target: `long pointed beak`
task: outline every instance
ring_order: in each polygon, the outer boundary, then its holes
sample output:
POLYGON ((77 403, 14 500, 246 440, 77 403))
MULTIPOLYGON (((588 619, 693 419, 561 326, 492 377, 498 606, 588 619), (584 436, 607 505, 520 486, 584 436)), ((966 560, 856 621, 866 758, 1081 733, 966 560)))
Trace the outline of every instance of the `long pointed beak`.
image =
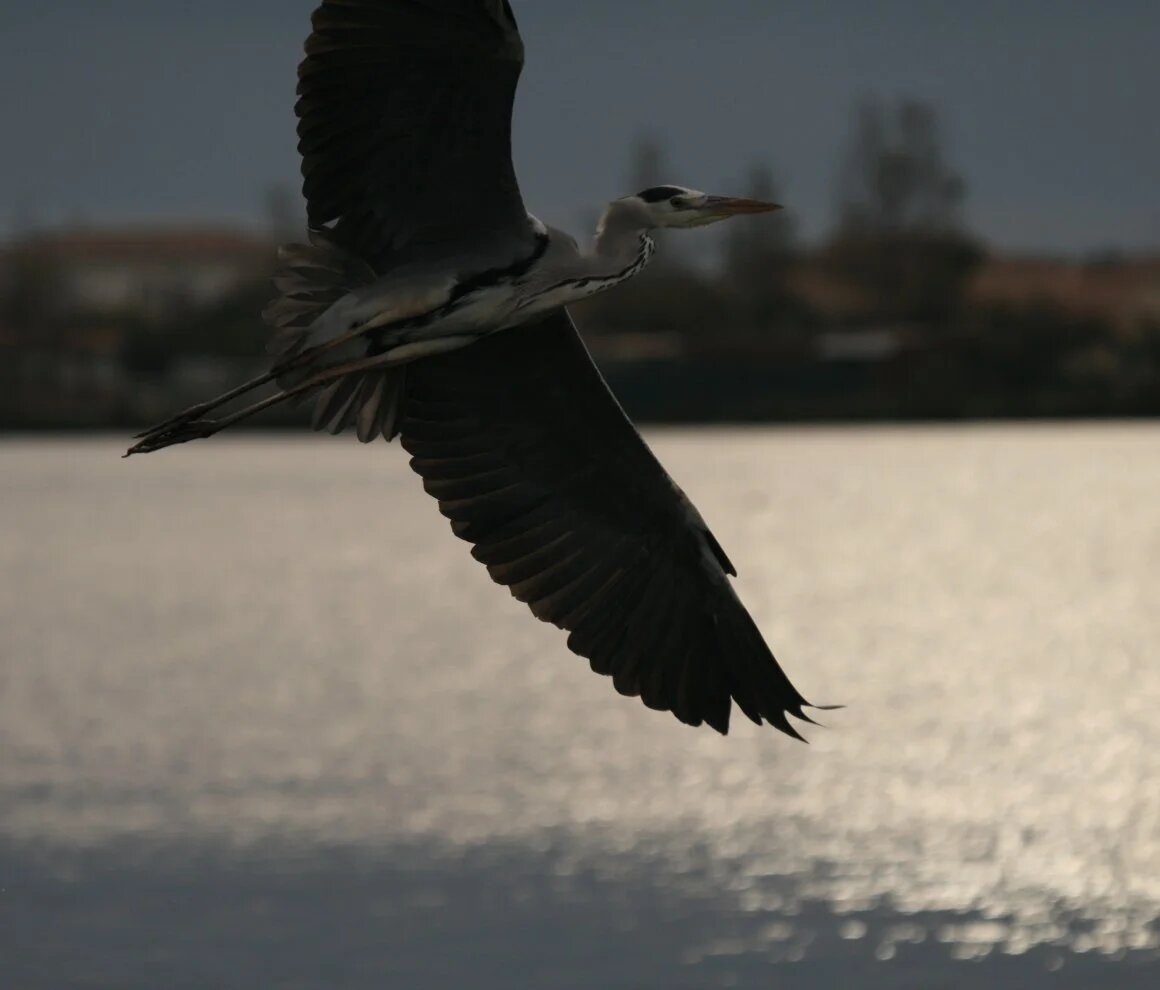
POLYGON ((712 196, 708 196, 700 208, 715 214, 729 216, 773 212, 783 208, 780 204, 752 199, 712 196))

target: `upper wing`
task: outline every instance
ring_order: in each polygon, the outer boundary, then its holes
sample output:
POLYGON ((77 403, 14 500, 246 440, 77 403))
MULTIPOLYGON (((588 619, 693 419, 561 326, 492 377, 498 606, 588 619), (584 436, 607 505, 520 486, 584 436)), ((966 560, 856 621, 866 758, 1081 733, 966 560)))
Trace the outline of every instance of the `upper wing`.
POLYGON ((482 246, 494 259, 526 252, 531 236, 511 160, 510 136, 512 103, 523 60, 523 47, 508 0, 325 0, 314 13, 304 61, 299 67, 298 133, 310 227, 334 223, 333 240, 382 271, 404 262, 478 253, 482 246))
POLYGON ((564 309, 536 323, 494 334, 461 351, 410 364, 400 432, 412 464, 458 536, 474 544, 472 554, 539 617, 570 631, 568 648, 589 659, 594 671, 613 676, 616 689, 695 726, 703 722, 727 732, 732 698, 746 715, 797 736, 785 713, 801 717, 804 700, 784 674, 728 581, 731 565, 695 510, 650 452, 607 387, 564 309))

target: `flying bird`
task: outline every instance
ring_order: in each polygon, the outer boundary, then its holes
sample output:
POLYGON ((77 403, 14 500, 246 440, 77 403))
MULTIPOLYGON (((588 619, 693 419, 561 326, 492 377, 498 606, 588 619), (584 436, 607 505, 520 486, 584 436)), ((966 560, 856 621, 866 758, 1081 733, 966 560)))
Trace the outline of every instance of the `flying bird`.
POLYGON ((262 315, 272 329, 270 372, 141 433, 126 456, 206 437, 287 399, 313 398, 313 427, 336 435, 352 425, 362 442, 398 437, 422 483, 476 559, 538 618, 568 631, 567 645, 621 692, 693 726, 705 723, 726 734, 733 701, 748 718, 801 738, 786 715, 808 720, 805 701, 780 667, 729 581, 737 571, 697 510, 652 454, 610 391, 572 323, 567 305, 631 279, 654 255, 654 228, 692 228, 780 208, 775 204, 663 184, 608 203, 589 248, 528 214, 523 204, 511 157, 511 114, 525 50, 508 0, 326 0, 315 10, 299 73, 296 113, 309 228, 307 242, 281 247, 275 299, 262 315), (218 419, 205 417, 230 401, 272 382, 273 394, 218 419))

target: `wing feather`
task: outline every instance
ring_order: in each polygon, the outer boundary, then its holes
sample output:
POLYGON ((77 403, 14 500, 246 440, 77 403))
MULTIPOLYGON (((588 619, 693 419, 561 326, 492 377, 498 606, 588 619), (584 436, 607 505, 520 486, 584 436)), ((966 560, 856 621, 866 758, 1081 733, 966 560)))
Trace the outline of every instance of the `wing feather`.
POLYGON ((326 0, 315 11, 299 74, 297 116, 304 189, 311 228, 333 224, 334 241, 383 272, 400 264, 465 256, 507 261, 527 254, 532 240, 511 159, 511 110, 523 60, 523 46, 509 4, 499 0, 326 0))
POLYGON ((534 324, 493 335, 463 350, 410 364, 399 433, 415 469, 458 535, 473 544, 472 554, 538 617, 569 630, 568 648, 589 659, 593 670, 612 677, 616 690, 695 726, 704 722, 726 733, 732 701, 749 717, 797 736, 786 715, 802 716, 806 703, 784 674, 729 582, 732 565, 691 504, 653 456, 604 383, 566 312, 561 310, 534 324))

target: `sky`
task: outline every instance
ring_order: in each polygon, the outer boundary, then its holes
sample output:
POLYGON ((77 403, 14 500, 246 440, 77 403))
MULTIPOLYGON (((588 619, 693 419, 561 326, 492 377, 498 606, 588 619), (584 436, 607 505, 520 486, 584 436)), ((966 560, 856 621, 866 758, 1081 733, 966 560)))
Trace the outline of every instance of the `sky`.
MULTIPOLYGON (((1057 254, 1160 249, 1160 133, 1155 106, 1160 90, 1160 2, 1135 0, 512 0, 527 47, 527 63, 515 109, 514 152, 526 204, 545 221, 573 229, 608 200, 626 193, 629 145, 640 134, 654 135, 667 148, 671 182, 720 193, 736 192, 754 161, 771 165, 802 232, 820 239, 833 224, 836 176, 856 103, 866 97, 924 99, 940 108, 946 136, 946 156, 967 181, 966 219, 971 229, 998 250, 1057 254)), ((0 17, 0 233, 67 222, 262 221, 269 188, 298 186, 293 114, 294 75, 313 0, 44 0, 10 6, 0 17)))

